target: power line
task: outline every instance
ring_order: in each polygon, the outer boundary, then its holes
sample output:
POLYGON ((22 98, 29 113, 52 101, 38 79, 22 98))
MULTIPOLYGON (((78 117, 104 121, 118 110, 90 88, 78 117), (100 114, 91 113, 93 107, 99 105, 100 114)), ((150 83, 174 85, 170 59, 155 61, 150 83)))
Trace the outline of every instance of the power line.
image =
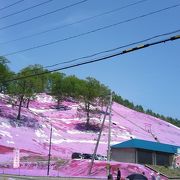
POLYGON ((106 29, 111 28, 118 25, 125 23, 126 23, 139 19, 155 14, 174 8, 180 6, 180 4, 176 4, 176 5, 171 6, 158 10, 145 14, 138 16, 125 20, 112 24, 105 26, 89 31, 76 35, 67 37, 62 39, 59 39, 55 41, 53 41, 46 43, 31 47, 17 51, 12 52, 2 55, 3 56, 8 56, 12 55, 17 54, 28 51, 40 48, 51 45, 55 44, 72 39, 73 39, 83 36, 100 31, 106 29))
POLYGON ((26 76, 24 76, 17 78, 12 79, 4 81, 4 83, 6 83, 14 81, 28 78, 41 75, 47 74, 49 73, 58 71, 67 69, 80 66, 93 63, 109 59, 125 54, 142 49, 159 44, 169 42, 167 41, 172 41, 180 39, 180 35, 177 35, 161 40, 146 44, 134 47, 134 48, 127 49, 120 52, 109 55, 99 58, 83 62, 67 66, 60 68, 59 68, 52 70, 41 73, 34 74, 26 76))
POLYGON ((0 7, 0 11, 8 8, 20 3, 24 1, 25 0, 20 0, 16 2, 1 8, 0 7))
POLYGON ((63 10, 74 6, 78 5, 87 1, 89 0, 84 0, 77 2, 78 3, 71 4, 62 8, 59 8, 57 9, 43 14, 33 17, 32 18, 17 22, 18 23, 11 24, 0 28, 0 30, 2 30, 12 27, 25 23, 39 18, 52 14, 63 10))
POLYGON ((125 6, 120 7, 112 10, 108 11, 92 16, 91 16, 87 18, 82 19, 68 24, 63 25, 48 29, 48 30, 41 31, 37 33, 34 33, 30 35, 22 36, 22 37, 7 41, 3 42, 0 42, 0 44, 5 44, 21 40, 29 38, 36 36, 37 36, 50 32, 61 29, 74 25, 79 24, 84 22, 89 21, 96 18, 116 12, 129 7, 132 6, 142 3, 148 0, 141 0, 139 1, 138 1, 134 3, 129 4, 125 6))
MULTIPOLYGON (((180 29, 173 31, 164 33, 162 34, 157 34, 159 35, 152 36, 148 38, 138 41, 124 45, 120 46, 110 49, 94 53, 86 56, 81 56, 83 57, 76 58, 66 61, 65 61, 51 65, 43 66, 43 68, 49 68, 64 64, 72 63, 73 62, 84 59, 91 58, 98 55, 106 53, 111 52, 124 48, 134 45, 135 45, 146 42, 150 40, 164 36, 170 35, 176 33, 180 32, 180 29)), ((32 71, 34 71, 33 69, 32 71)), ((1 78, 0 80, 2 80, 1 78)))
POLYGON ((60 62, 62 63, 57 63, 52 65, 44 66, 44 68, 48 68, 60 65, 65 64, 71 63, 79 60, 93 57, 97 55, 99 55, 105 53, 111 52, 117 50, 127 47, 141 43, 143 43, 150 40, 160 37, 164 36, 169 35, 180 32, 180 29, 166 33, 161 34, 153 36, 149 38, 148 38, 135 42, 125 45, 121 46, 111 49, 98 52, 95 53, 90 55, 84 56, 77 58, 66 61, 60 62))
POLYGON ((128 121, 137 127, 141 129, 146 132, 147 132, 144 128, 138 125, 123 115, 122 115, 114 110, 114 109, 111 110, 114 112, 119 116, 124 119, 128 121))
POLYGON ((54 0, 50 0, 43 2, 32 6, 25 9, 23 9, 19 11, 13 13, 0 17, 0 20, 3 19, 10 17, 14 15, 19 14, 21 13, 32 9, 43 5, 53 1, 54 0))

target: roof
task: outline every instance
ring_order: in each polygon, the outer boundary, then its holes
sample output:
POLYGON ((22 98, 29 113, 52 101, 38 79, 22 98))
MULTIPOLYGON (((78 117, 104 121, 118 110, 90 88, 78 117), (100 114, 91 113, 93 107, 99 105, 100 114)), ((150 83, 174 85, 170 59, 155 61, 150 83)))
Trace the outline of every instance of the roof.
POLYGON ((133 139, 111 146, 111 148, 116 148, 120 149, 129 148, 142 149, 154 151, 169 153, 173 154, 177 153, 177 149, 180 148, 179 146, 169 145, 171 144, 165 144, 157 142, 148 141, 139 139, 133 139))

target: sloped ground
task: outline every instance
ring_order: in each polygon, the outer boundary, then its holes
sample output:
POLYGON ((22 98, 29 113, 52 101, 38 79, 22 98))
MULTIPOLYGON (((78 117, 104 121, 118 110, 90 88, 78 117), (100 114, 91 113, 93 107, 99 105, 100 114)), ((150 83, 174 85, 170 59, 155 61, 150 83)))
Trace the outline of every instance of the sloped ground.
MULTIPOLYGON (((52 158, 62 160, 66 164, 54 165, 53 164, 51 174, 57 176, 56 174, 78 176, 87 176, 88 161, 69 161, 73 152, 91 153, 92 155, 98 135, 98 131, 85 131, 80 128, 83 122, 85 123, 85 118, 77 111, 79 104, 69 101, 63 102, 63 105, 68 106, 69 110, 55 109, 56 103, 51 96, 44 94, 38 95, 36 100, 31 102, 30 109, 22 108, 22 121, 16 121, 17 107, 13 107, 8 101, 9 97, 0 94, 0 157, 1 167, 5 162, 5 165, 9 164, 8 169, 11 173, 18 173, 11 169, 12 159, 12 148, 19 148, 21 151, 21 173, 30 174, 34 173, 34 175, 38 174, 42 175, 46 175, 48 149, 49 147, 50 124, 52 124, 53 129, 52 140, 52 158), (31 165, 23 165, 28 162, 25 157, 34 157, 42 157, 41 164, 43 157, 45 162, 39 170, 37 164, 34 166, 31 158, 31 165)), ((164 121, 148 115, 134 111, 116 103, 113 103, 112 130, 112 140, 111 144, 115 144, 134 138, 142 139, 176 145, 180 145, 180 128, 179 128, 164 121)), ((108 118, 105 123, 97 154, 106 155, 107 149, 108 127, 108 118)), ((138 172, 147 171, 147 176, 151 173, 143 166, 139 169, 140 166, 136 165, 122 163, 118 165, 122 168, 125 167, 122 173, 124 177, 131 172, 138 172)), ((94 176, 106 176, 106 163, 101 161, 95 164, 95 169, 94 176)), ((99 117, 93 118, 92 122, 96 126, 102 122, 103 114, 99 114, 99 117)))

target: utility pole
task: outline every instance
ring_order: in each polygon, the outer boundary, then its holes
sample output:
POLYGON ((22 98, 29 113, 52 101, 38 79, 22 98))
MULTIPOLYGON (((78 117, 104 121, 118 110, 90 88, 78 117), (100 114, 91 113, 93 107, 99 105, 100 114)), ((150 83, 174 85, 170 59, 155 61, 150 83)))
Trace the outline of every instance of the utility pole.
POLYGON ((108 140, 108 144, 107 159, 107 173, 108 177, 109 177, 111 173, 110 172, 110 167, 111 153, 111 149, 110 145, 111 139, 111 125, 112 111, 112 91, 110 97, 110 102, 109 117, 109 125, 108 140))
POLYGON ((104 123, 106 118, 107 112, 108 114, 109 105, 107 105, 105 113, 103 118, 103 122, 102 122, 100 130, 97 141, 94 151, 90 166, 88 173, 89 176, 91 173, 91 172, 95 158, 97 151, 98 147, 102 132, 104 125, 104 123))
POLYGON ((49 149, 48 159, 48 163, 47 176, 49 176, 50 165, 51 155, 51 149, 52 135, 52 124, 51 122, 50 136, 49 149))

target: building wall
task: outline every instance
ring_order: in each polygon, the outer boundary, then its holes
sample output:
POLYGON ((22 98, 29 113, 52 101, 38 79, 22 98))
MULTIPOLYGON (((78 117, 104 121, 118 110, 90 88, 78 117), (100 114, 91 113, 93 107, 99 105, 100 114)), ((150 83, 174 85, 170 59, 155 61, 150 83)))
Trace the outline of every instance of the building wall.
POLYGON ((139 149, 137 149, 137 163, 142 164, 153 164, 154 157, 153 159, 153 157, 154 153, 151 151, 139 149))
POLYGON ((111 160, 117 161, 120 162, 128 162, 135 163, 135 158, 136 160, 135 155, 135 149, 117 149, 113 148, 112 150, 111 148, 111 160))
POLYGON ((120 162, 138 163, 141 164, 151 164, 158 165, 171 166, 172 164, 172 154, 164 153, 160 153, 146 150, 138 149, 126 149, 128 148, 120 149, 112 148, 111 151, 111 160, 112 160, 120 162))
POLYGON ((173 155, 165 153, 162 153, 156 152, 156 165, 157 165, 172 166, 173 156, 173 155))

